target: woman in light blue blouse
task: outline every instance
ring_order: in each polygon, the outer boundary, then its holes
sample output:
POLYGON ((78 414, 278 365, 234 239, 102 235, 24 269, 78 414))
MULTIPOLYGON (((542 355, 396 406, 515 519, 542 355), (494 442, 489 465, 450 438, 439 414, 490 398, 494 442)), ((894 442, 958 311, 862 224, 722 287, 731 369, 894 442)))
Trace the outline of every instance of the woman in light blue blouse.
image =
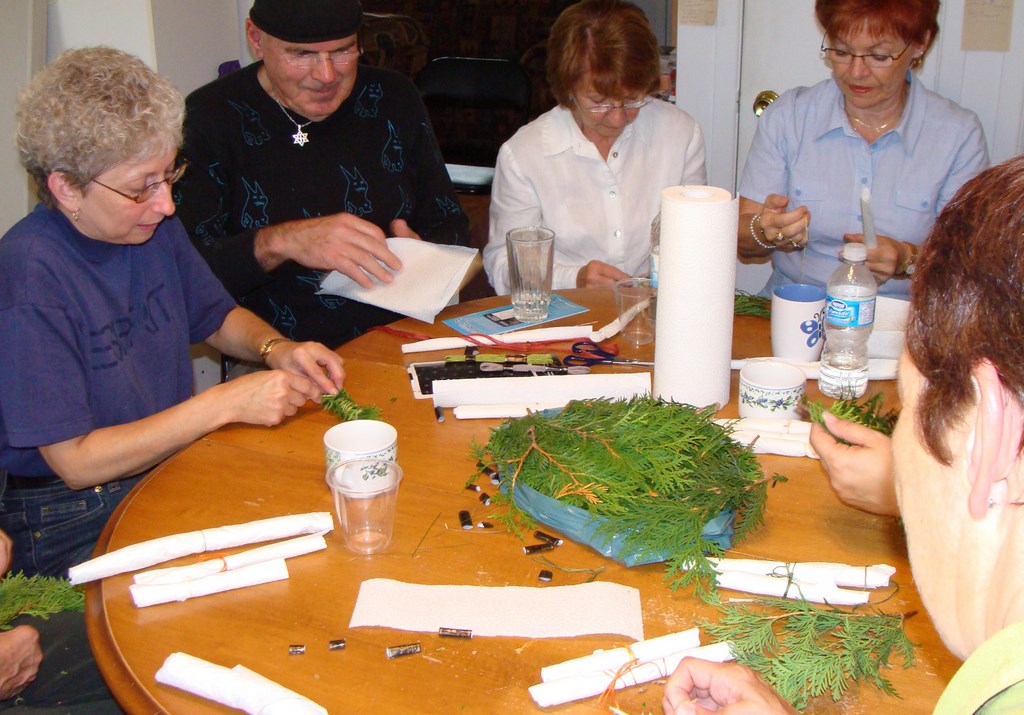
POLYGON ((738 255, 745 263, 771 259, 774 270, 764 292, 769 294, 778 285, 800 282, 824 285, 836 265, 844 241, 863 241, 864 227, 860 204, 863 188, 870 190, 878 247, 868 251, 868 265, 880 283, 879 294, 906 298, 918 249, 937 215, 962 184, 989 165, 984 133, 975 114, 925 88, 911 71, 919 67, 938 30, 938 0, 816 0, 816 17, 825 31, 820 51, 832 70, 832 77, 814 86, 796 88, 785 93, 762 114, 741 178, 738 255))

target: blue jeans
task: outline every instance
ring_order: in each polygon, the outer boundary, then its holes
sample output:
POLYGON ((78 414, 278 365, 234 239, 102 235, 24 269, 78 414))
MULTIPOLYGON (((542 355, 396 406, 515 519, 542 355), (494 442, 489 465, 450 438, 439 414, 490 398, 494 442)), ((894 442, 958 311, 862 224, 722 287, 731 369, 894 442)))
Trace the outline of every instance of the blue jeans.
POLYGON ((62 577, 67 577, 68 568, 90 559, 99 535, 113 511, 140 479, 141 475, 120 480, 92 488, 73 490, 62 482, 39 488, 15 490, 8 490, 4 474, 0 503, 0 525, 13 541, 11 571, 62 577))

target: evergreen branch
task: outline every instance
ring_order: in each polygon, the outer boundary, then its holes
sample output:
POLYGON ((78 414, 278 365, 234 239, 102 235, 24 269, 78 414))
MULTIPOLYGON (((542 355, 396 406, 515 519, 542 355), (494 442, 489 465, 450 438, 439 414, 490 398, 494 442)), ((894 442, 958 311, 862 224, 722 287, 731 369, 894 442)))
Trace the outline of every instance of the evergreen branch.
POLYGON ((738 661, 758 671, 778 692, 798 709, 803 709, 811 699, 827 693, 835 702, 841 698, 853 681, 866 681, 891 696, 899 697, 890 681, 882 675, 883 669, 891 667, 891 660, 900 659, 906 669, 914 662, 914 649, 903 628, 904 619, 915 614, 903 615, 815 606, 803 600, 764 598, 743 606, 719 606, 721 617, 718 623, 703 622, 699 623, 715 640, 731 642, 738 661))
POLYGON ((0 630, 8 630, 13 619, 21 615, 28 615, 44 618, 61 611, 84 611, 84 591, 80 588, 72 586, 67 579, 37 575, 29 577, 20 572, 8 576, 0 581, 0 630))
MULTIPOLYGON (((877 393, 859 403, 855 400, 844 400, 836 401, 827 411, 842 419, 860 424, 880 432, 888 436, 892 435, 898 416, 898 410, 892 409, 883 413, 882 408, 883 393, 877 393)), ((805 399, 803 401, 808 410, 810 420, 825 428, 823 415, 826 409, 823 404, 805 399)), ((845 441, 832 435, 840 444, 850 444, 845 441)))
POLYGON ((322 399, 322 409, 333 412, 341 421, 364 420, 381 420, 381 409, 375 405, 360 406, 343 387, 334 395, 324 395, 322 399))
MULTIPOLYGON (((519 482, 563 503, 584 509, 598 519, 597 536, 609 539, 614 536, 630 554, 645 554, 667 560, 667 576, 673 588, 693 583, 702 593, 711 588, 713 572, 706 560, 706 554, 721 555, 721 548, 701 537, 706 524, 729 508, 738 513, 734 535, 738 541, 762 522, 767 486, 783 478, 764 476, 753 452, 729 438, 730 429, 713 423, 714 407, 700 409, 650 398, 635 398, 627 401, 591 400, 573 402, 555 416, 536 414, 510 421, 493 431, 486 447, 491 462, 499 466, 509 494, 519 482)), ((520 511, 510 499, 511 512, 520 511)))
POLYGON ((734 315, 748 315, 758 317, 770 317, 771 298, 762 297, 754 295, 741 291, 736 291, 734 299, 734 315))

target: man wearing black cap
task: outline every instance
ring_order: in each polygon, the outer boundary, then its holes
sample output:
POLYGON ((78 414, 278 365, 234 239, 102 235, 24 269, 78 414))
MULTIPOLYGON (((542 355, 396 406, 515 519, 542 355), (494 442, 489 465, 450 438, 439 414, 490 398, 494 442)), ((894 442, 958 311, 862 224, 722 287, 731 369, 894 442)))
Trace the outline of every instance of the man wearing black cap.
POLYGON ((358 64, 362 10, 358 0, 254 0, 245 32, 257 62, 194 91, 187 99, 184 154, 192 167, 175 187, 179 214, 199 250, 235 298, 293 340, 316 340, 334 347, 397 316, 387 311, 337 297, 316 295, 321 278, 335 269, 370 287, 369 274, 387 283, 402 265, 386 246, 385 236, 412 236, 439 243, 467 243, 467 223, 449 179, 418 92, 407 78, 390 71, 358 64))

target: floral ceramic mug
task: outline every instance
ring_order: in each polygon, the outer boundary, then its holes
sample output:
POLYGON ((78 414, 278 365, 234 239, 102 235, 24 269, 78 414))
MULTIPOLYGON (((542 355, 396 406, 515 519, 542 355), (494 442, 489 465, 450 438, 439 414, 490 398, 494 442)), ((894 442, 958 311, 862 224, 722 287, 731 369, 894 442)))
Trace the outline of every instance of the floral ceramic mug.
POLYGON ((789 364, 773 361, 748 362, 740 371, 739 392, 739 415, 743 418, 798 418, 799 405, 805 391, 806 377, 801 369, 789 364))

